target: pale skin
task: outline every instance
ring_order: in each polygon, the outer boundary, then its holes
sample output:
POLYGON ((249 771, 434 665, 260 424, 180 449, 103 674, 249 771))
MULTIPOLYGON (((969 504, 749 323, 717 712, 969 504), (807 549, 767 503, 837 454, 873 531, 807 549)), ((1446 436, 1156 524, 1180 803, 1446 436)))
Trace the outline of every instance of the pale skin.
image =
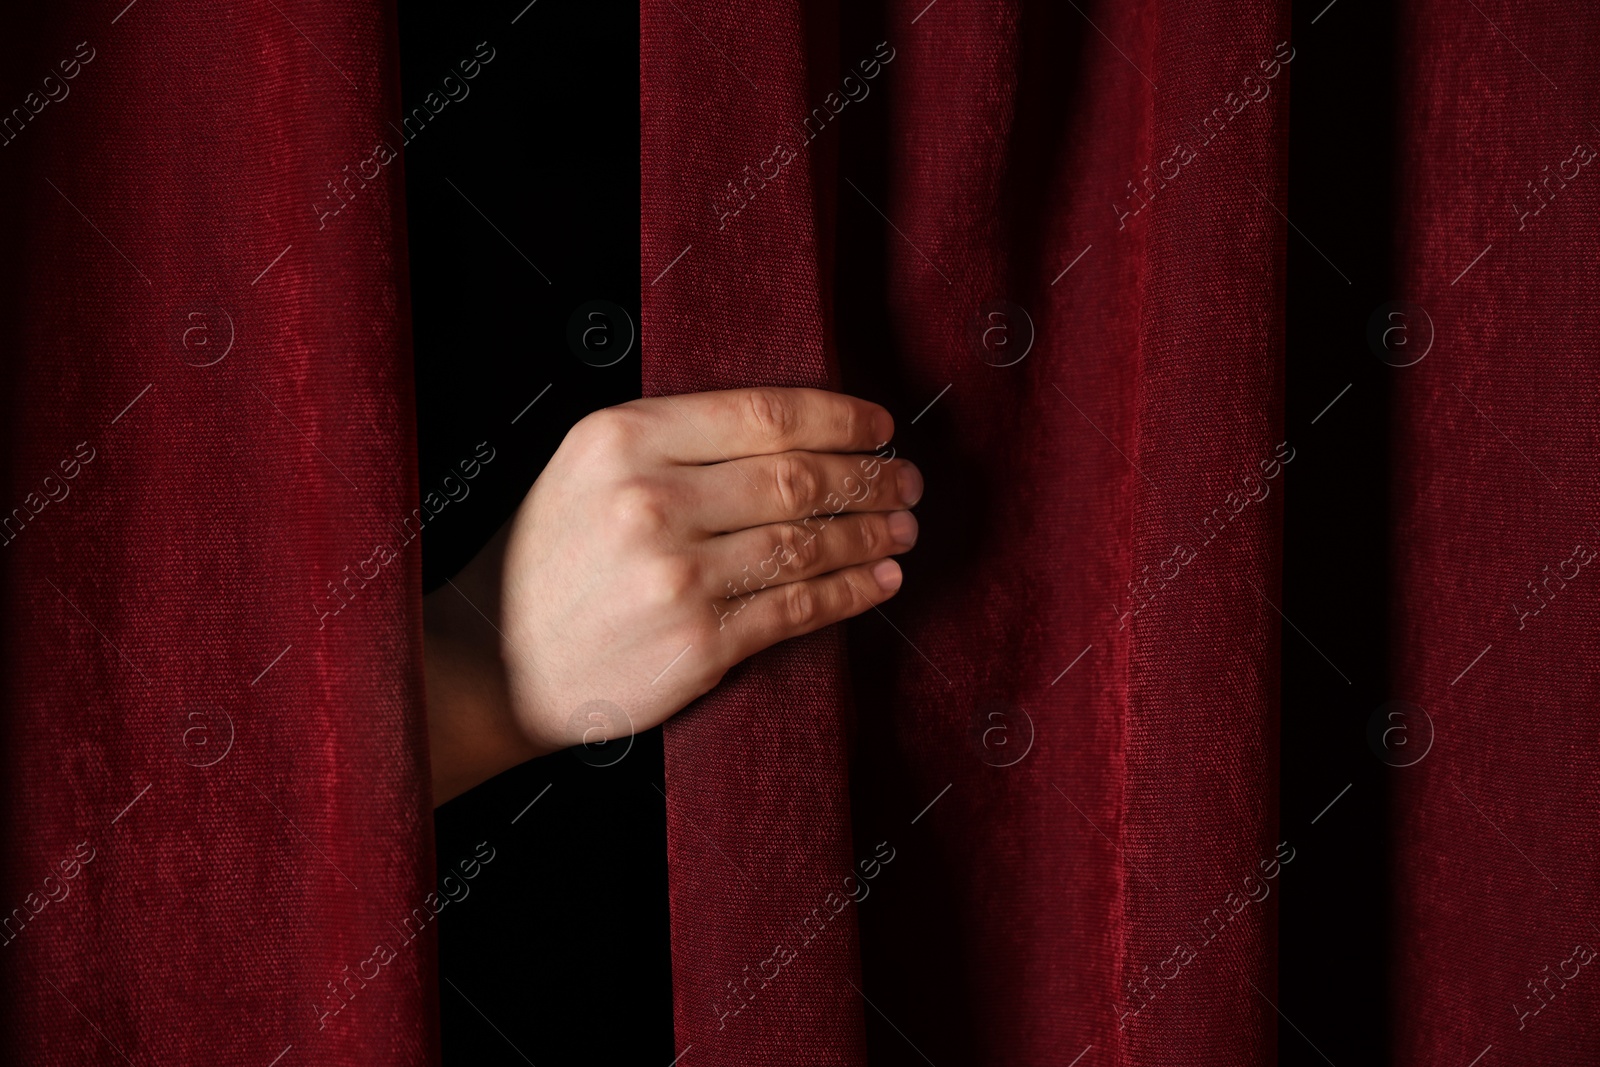
POLYGON ((761 388, 644 399, 596 412, 572 428, 513 516, 459 575, 424 600, 424 647, 434 801, 437 805, 522 762, 580 744, 620 738, 658 725, 716 686, 731 667, 765 648, 867 611, 896 595, 903 576, 893 557, 910 550, 918 534, 910 509, 922 497, 922 477, 913 464, 892 456, 893 421, 885 409, 868 401, 819 390, 761 388))

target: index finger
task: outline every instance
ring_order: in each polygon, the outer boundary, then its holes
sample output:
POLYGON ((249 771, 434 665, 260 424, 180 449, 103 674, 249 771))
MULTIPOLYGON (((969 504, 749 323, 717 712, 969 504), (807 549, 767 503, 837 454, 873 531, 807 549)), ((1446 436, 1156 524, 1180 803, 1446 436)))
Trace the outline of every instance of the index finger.
POLYGON ((775 454, 790 451, 833 452, 868 452, 880 448, 893 436, 893 419, 884 407, 858 398, 819 389, 763 387, 650 398, 629 404, 648 411, 659 432, 652 435, 659 441, 667 459, 684 464, 710 464, 747 456, 775 454))

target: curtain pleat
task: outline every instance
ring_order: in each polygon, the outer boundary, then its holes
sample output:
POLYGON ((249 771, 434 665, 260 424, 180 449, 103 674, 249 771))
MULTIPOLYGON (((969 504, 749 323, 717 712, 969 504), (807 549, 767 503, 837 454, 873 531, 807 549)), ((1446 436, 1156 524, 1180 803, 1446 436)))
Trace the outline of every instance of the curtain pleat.
POLYGON ((1282 477, 1293 451, 1282 430, 1282 291, 1288 62, 1287 13, 1276 3, 1093 5, 1081 14, 1039 3, 934 4, 895 1, 868 40, 870 17, 846 10, 840 39, 807 32, 833 15, 786 6, 763 14, 712 3, 644 4, 644 352, 647 392, 762 384, 842 385, 891 404, 902 450, 928 473, 922 537, 901 597, 852 625, 851 697, 841 690, 834 635, 794 643, 752 660, 723 688, 666 728, 677 1043, 702 1063, 868 1062, 859 1035, 864 1015, 873 1063, 919 1062, 931 1048, 971 1063, 1065 1062, 1094 1047, 1117 1063, 1265 1063, 1274 1060, 1274 904, 1259 903, 1291 851, 1275 835, 1277 649, 1282 477), (882 127, 882 144, 843 139, 833 121, 882 127), (804 921, 832 900, 838 915, 816 935, 804 921), (773 145, 795 149, 796 161, 772 175, 773 145), (828 327, 834 325, 842 379, 833 375, 828 327), (840 901, 870 874, 871 898, 840 901))
MULTIPOLYGON (((858 944, 853 911, 836 914, 833 893, 853 864, 847 784, 847 714, 841 636, 836 629, 780 645, 733 669, 718 689, 668 725, 665 740, 674 999, 678 1046, 703 1063, 864 1063, 858 944), (779 976, 766 990, 761 976, 779 976)), ((826 326, 825 241, 812 162, 794 137, 793 117, 806 111, 814 13, 793 2, 740 8, 702 0, 647 0, 641 5, 642 249, 644 387, 647 395, 755 385, 828 386, 837 380, 826 326), (735 187, 760 204, 739 217, 721 217, 716 202, 732 211, 735 187)))
POLYGON ((1396 1064, 1592 1063, 1600 1059, 1600 1014, 1587 964, 1600 948, 1600 856, 1594 845, 1596 705, 1600 705, 1600 620, 1593 562, 1600 540, 1594 455, 1600 426, 1593 394, 1600 329, 1596 263, 1600 81, 1600 11, 1589 5, 1478 3, 1461 10, 1436 0, 1415 0, 1401 18, 1396 256, 1402 305, 1386 322, 1392 351, 1414 364, 1397 370, 1391 637, 1396 658, 1395 695, 1409 704, 1392 723, 1424 755, 1395 771, 1392 1000, 1396 1064))
POLYGON ((438 1057, 429 779, 421 702, 420 543, 404 529, 417 500, 401 166, 388 120, 398 113, 394 19, 386 4, 340 0, 237 6, 149 1, 12 10, 4 36, 4 204, 5 493, 0 552, 6 686, 2 951, 8 1019, 5 1063, 432 1064, 438 1057))

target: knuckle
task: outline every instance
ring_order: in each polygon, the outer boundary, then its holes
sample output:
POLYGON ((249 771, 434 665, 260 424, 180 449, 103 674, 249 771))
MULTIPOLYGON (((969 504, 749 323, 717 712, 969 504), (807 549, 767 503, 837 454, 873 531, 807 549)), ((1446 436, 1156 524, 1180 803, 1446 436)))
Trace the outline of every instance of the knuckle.
POLYGON ((841 413, 839 417, 840 429, 844 439, 852 442, 862 440, 870 434, 871 416, 862 410, 859 404, 846 401, 840 404, 841 413))
POLYGON ((778 539, 778 561, 798 572, 807 572, 816 561, 819 550, 812 539, 802 526, 795 524, 785 524, 779 528, 778 539))
POLYGON ((688 687, 689 700, 698 698, 717 686, 722 680, 731 665, 725 655, 718 655, 711 643, 716 629, 712 628, 711 635, 701 631, 684 630, 679 639, 697 649, 708 649, 708 654, 700 660, 695 669, 686 671, 683 681, 688 687))
POLYGON ((784 586, 782 609, 784 621, 793 629, 803 630, 809 627, 820 617, 821 605, 819 598, 809 582, 791 582, 784 586))
POLYGON ((858 476, 855 472, 844 477, 840 487, 842 494, 846 499, 859 505, 881 501, 885 495, 880 485, 858 476))
POLYGON ((774 490, 776 498, 785 515, 792 516, 802 514, 816 495, 818 480, 816 472, 808 461, 797 455, 783 455, 776 458, 773 465, 774 490))
POLYGON ((659 555, 645 566, 643 597, 647 602, 654 604, 680 604, 698 587, 700 579, 699 568, 691 557, 678 554, 659 555))
POLYGON ((613 490, 611 516, 617 527, 629 533, 647 535, 657 534, 668 527, 670 512, 670 494, 661 486, 648 480, 635 478, 622 483, 613 490))
POLYGON ((888 519, 881 515, 874 515, 859 524, 858 537, 859 558, 866 561, 888 555, 892 541, 888 531, 888 519))
POLYGON ((751 424, 758 438, 770 444, 777 444, 788 440, 795 430, 798 414, 796 406, 790 397, 782 391, 771 388, 751 389, 746 395, 746 403, 751 424))
POLYGON ((596 411, 581 419, 569 432, 568 437, 586 453, 593 455, 610 455, 629 452, 639 442, 641 433, 640 418, 637 413, 625 407, 612 407, 596 411))

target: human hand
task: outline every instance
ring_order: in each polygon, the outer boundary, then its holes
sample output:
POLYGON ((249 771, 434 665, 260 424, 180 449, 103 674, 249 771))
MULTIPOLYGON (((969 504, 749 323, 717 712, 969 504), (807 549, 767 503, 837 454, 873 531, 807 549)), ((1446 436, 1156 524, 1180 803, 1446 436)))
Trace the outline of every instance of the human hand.
POLYGON ((643 399, 594 413, 573 427, 513 517, 454 583, 428 597, 426 645, 436 804, 525 759, 654 727, 715 686, 731 666, 772 645, 860 613, 894 595, 902 579, 896 556, 915 544, 918 523, 908 510, 923 493, 920 472, 884 447, 894 432, 888 411, 865 401, 820 390, 760 388, 643 399))

